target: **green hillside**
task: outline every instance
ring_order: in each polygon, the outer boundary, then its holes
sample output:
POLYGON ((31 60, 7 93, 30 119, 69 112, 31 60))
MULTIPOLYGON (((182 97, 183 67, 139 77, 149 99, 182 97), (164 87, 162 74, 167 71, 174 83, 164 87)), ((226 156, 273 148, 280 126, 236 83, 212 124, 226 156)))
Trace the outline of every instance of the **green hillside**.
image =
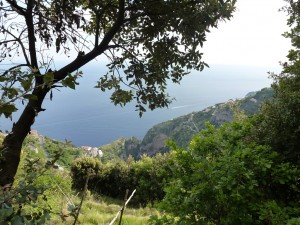
MULTIPOLYGON (((159 152, 165 152, 169 150, 165 145, 164 141, 169 138, 176 142, 181 147, 187 147, 194 134, 195 134, 204 128, 207 121, 218 127, 224 123, 232 121, 237 111, 245 113, 247 115, 252 115, 259 110, 259 107, 263 101, 271 98, 273 94, 272 88, 265 88, 259 91, 247 94, 245 98, 238 100, 230 100, 224 103, 220 103, 197 112, 193 112, 189 114, 163 122, 152 127, 147 133, 141 142, 135 146, 135 154, 131 155, 139 157, 143 154, 153 155, 159 152)), ((126 153, 131 152, 127 149, 124 149, 126 153)))
MULTIPOLYGON (((26 139, 22 148, 21 161, 13 187, 9 190, 3 189, 0 194, 0 224, 46 224, 53 225, 74 224, 75 213, 80 204, 82 193, 82 187, 79 191, 72 188, 73 181, 70 175, 70 168, 76 158, 78 159, 82 158, 84 154, 83 149, 75 147, 71 142, 67 141, 63 142, 51 139, 33 131, 26 139), (6 222, 8 220, 13 222, 6 222), (31 222, 35 221, 38 223, 31 222)), ((88 185, 88 190, 80 211, 77 224, 93 225, 100 224, 106 225, 110 223, 116 215, 122 206, 123 200, 114 199, 92 192, 88 185)), ((135 208, 127 207, 122 220, 124 224, 130 224, 135 225, 142 224, 146 224, 150 216, 157 213, 157 210, 148 208, 135 208)), ((3 141, 6 134, 0 132, 0 141, 3 141)), ((120 141, 113 144, 116 148, 120 141)), ((100 160, 97 158, 93 158, 95 161, 100 160)), ((118 218, 114 224, 118 223, 118 218)))

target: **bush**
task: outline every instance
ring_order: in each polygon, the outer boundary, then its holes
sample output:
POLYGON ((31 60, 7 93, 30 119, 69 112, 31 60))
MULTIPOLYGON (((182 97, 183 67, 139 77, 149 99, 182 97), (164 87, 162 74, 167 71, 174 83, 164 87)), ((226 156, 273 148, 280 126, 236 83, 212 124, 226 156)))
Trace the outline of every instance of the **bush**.
POLYGON ((99 159, 92 157, 88 157, 86 156, 81 158, 77 158, 73 163, 71 167, 72 185, 74 188, 82 190, 80 189, 84 188, 84 186, 86 178, 89 174, 90 177, 89 182, 89 186, 94 186, 97 182, 95 178, 96 177, 98 177, 100 173, 103 173, 103 166, 99 159))
POLYGON ((71 193, 71 186, 70 179, 66 179, 64 172, 51 169, 49 166, 42 163, 37 159, 33 159, 28 156, 22 160, 22 166, 18 172, 17 179, 12 187, 8 186, 2 188, 0 195, 0 224, 43 224, 50 220, 50 216, 61 213, 61 208, 66 206, 62 204, 64 199, 63 195, 71 193), (63 190, 63 193, 58 190, 63 190))
POLYGON ((83 187, 86 175, 88 171, 93 175, 89 180, 88 186, 90 190, 111 197, 123 200, 127 189, 131 192, 135 189, 137 190, 135 195, 130 204, 145 206, 150 203, 153 205, 156 201, 161 200, 164 196, 163 184, 169 176, 170 172, 169 168, 170 154, 162 155, 159 154, 152 158, 144 155, 140 160, 136 162, 132 159, 127 162, 124 161, 110 162, 103 164, 97 159, 85 157, 74 161, 71 169, 73 182, 73 187, 79 189, 83 187))
MULTIPOLYGON (((194 137, 188 149, 180 149, 174 143, 172 147, 176 158, 174 169, 174 175, 166 186, 166 195, 159 207, 176 219, 173 224, 215 224, 222 225, 237 224, 250 225, 255 224, 259 225, 270 224, 286 224, 290 219, 299 217, 300 213, 299 198, 298 180, 300 173, 300 169, 287 162, 282 161, 280 155, 269 146, 257 144, 250 139, 255 119, 246 119, 246 120, 223 125, 219 130, 210 125, 198 135, 194 137)), ((152 224, 159 224, 167 218, 163 216, 162 220, 158 218, 152 220, 152 224)))

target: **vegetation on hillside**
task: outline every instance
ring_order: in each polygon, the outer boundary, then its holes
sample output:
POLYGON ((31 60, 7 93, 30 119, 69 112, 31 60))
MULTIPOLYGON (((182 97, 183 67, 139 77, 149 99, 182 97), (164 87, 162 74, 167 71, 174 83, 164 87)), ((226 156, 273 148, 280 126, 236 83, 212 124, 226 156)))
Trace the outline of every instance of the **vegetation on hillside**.
POLYGON ((250 116, 258 111, 262 103, 272 98, 273 94, 272 88, 263 88, 262 90, 251 93, 244 98, 237 100, 230 100, 224 103, 220 103, 197 112, 193 112, 158 124, 149 129, 144 138, 140 140, 134 137, 128 138, 121 138, 109 144, 99 147, 105 153, 101 160, 105 162, 112 159, 117 160, 121 159, 126 160, 131 155, 136 160, 141 158, 145 154, 151 156, 160 153, 168 152, 170 149, 164 142, 170 138, 181 147, 187 147, 193 136, 206 127, 205 125, 208 120, 214 125, 218 127, 225 123, 233 120, 236 112, 242 111, 245 115, 250 116))
MULTIPOLYGON (((300 219, 300 61, 300 17, 299 13, 300 2, 288 0, 289 5, 286 9, 290 16, 289 23, 293 29, 285 35, 291 39, 294 49, 289 52, 288 62, 283 64, 283 72, 278 75, 272 74, 274 81, 272 87, 274 91, 273 98, 264 103, 258 113, 252 115, 253 105, 247 108, 252 116, 237 110, 234 104, 221 104, 216 109, 218 113, 226 111, 224 114, 211 113, 212 122, 220 122, 230 115, 236 120, 221 124, 207 122, 201 132, 194 122, 195 113, 190 115, 190 120, 196 131, 187 147, 183 147, 171 140, 168 141, 170 152, 152 157, 144 155, 137 162, 131 155, 124 161, 114 158, 115 154, 122 154, 120 150, 126 146, 126 141, 122 140, 111 145, 113 154, 103 161, 89 157, 77 157, 80 152, 59 155, 67 158, 66 162, 67 170, 60 171, 53 168, 56 158, 56 151, 53 151, 54 161, 43 155, 43 143, 32 137, 25 140, 22 150, 21 165, 13 185, 3 185, 0 195, 0 224, 70 224, 74 221, 72 217, 78 215, 79 222, 86 224, 108 223, 107 212, 117 210, 116 205, 103 203, 104 195, 119 199, 119 204, 127 189, 137 189, 132 205, 145 207, 150 205, 160 210, 160 212, 151 209, 127 210, 134 218, 128 215, 126 219, 130 224, 175 225, 300 225, 300 219), (67 168, 71 157, 73 162, 71 168, 67 168), (80 194, 74 198, 74 190, 80 194), (94 211, 100 210, 102 217, 94 211), (83 198, 83 208, 79 211, 83 198)), ((167 133, 177 128, 166 121, 167 126, 162 128, 167 133)), ((62 148, 63 143, 49 142, 49 148, 62 148)), ((258 101, 251 95, 247 97, 250 102, 258 101)), ((138 142, 132 138, 132 150, 138 142)), ((265 88, 262 95, 266 96, 270 95, 265 88)), ((105 196, 105 202, 112 201, 105 196)), ((241 107, 245 102, 239 102, 241 107)), ((0 140, 5 139, 1 134, 0 140)), ((206 113, 215 108, 211 108, 206 113)))
MULTIPOLYGON (((182 148, 172 141, 168 141, 170 152, 152 157, 143 155, 139 161, 130 156, 124 161, 115 155, 121 155, 127 140, 121 139, 103 148, 103 152, 111 152, 105 159, 79 156, 82 152, 70 144, 47 139, 41 143, 39 138, 28 137, 23 148, 22 168, 18 173, 16 183, 9 192, 2 192, 1 201, 0 218, 4 221, 39 221, 46 224, 51 217, 51 224, 71 224, 81 197, 73 197, 76 192, 81 193, 88 174, 88 195, 83 204, 78 221, 87 224, 108 223, 113 217, 117 206, 107 202, 109 196, 121 204, 127 188, 130 192, 136 189, 136 194, 130 203, 131 207, 146 207, 137 211, 131 210, 125 220, 132 225, 136 220, 143 224, 188 224, 221 225, 225 224, 292 225, 298 224, 300 219, 300 193, 299 180, 300 176, 298 143, 299 131, 295 128, 300 126, 298 106, 299 80, 296 76, 283 75, 275 77, 274 88, 274 98, 266 102, 258 113, 249 117, 243 112, 235 111, 235 120, 219 127, 209 123, 205 123, 206 128, 196 134, 187 148, 182 148), (49 149, 49 159, 56 159, 59 155, 67 170, 61 171, 48 167, 54 163, 48 162, 42 147, 49 149), (150 210, 147 206, 158 208, 162 211, 150 210), (297 97, 291 101, 290 97, 297 97), (65 149, 67 154, 61 153, 65 149)), ((140 144, 133 137, 126 145, 140 144)), ((269 90, 263 90, 264 95, 270 95, 269 90)), ((253 100, 253 95, 247 97, 253 100)))
POLYGON ((87 0, 5 0, 0 2, 0 46, 0 61, 7 65, 1 68, 0 75, 0 114, 8 118, 18 110, 14 103, 19 99, 25 106, 19 117, 4 140, 0 149, 0 186, 13 183, 19 165, 22 145, 39 113, 44 113, 43 104, 46 98, 53 100, 54 90, 62 90, 66 88, 75 89, 78 84, 77 79, 82 76, 80 68, 101 56, 107 59, 98 61, 104 64, 107 69, 104 74, 98 74, 95 80, 99 79, 95 87, 102 91, 111 91, 110 100, 116 105, 124 105, 133 101, 136 109, 141 117, 147 109, 152 110, 170 105, 171 99, 167 92, 167 80, 177 83, 192 70, 202 71, 207 65, 203 60, 201 49, 206 39, 206 34, 221 21, 229 20, 234 12, 236 0, 214 0, 194 1, 178 0, 174 1, 142 0, 133 1, 129 0, 87 0), (58 63, 61 54, 68 56, 58 63))
POLYGON ((70 142, 66 140, 63 142, 55 140, 45 137, 41 138, 43 140, 41 144, 48 154, 48 157, 51 159, 57 158, 56 163, 64 167, 70 167, 74 159, 79 157, 83 155, 84 150, 75 146, 70 142))
POLYGON ((223 123, 233 121, 235 112, 240 111, 244 112, 246 115, 250 116, 259 110, 260 105, 265 101, 271 99, 273 95, 273 90, 270 88, 265 88, 261 90, 253 93, 251 95, 239 100, 230 100, 225 103, 220 103, 200 111, 191 113, 153 126, 147 133, 139 146, 139 156, 144 154, 153 155, 159 152, 165 152, 170 149, 165 145, 164 141, 171 137, 180 147, 187 147, 193 136, 205 127, 205 123, 209 121, 214 125, 218 127, 222 125, 223 123))
MULTIPOLYGON (((261 121, 257 117, 225 124, 219 128, 210 125, 193 138, 188 149, 181 149, 174 142, 171 149, 175 155, 176 167, 173 168, 174 173, 165 187, 166 195, 160 205, 161 209, 167 214, 160 217, 152 217, 152 224, 190 224, 217 225, 236 224, 251 225, 256 224, 261 225, 270 224, 274 225, 293 224, 300 224, 300 186, 299 182, 300 174, 299 163, 294 163, 290 160, 285 160, 286 155, 280 149, 274 148, 257 140, 256 131, 261 121)), ((294 154, 299 156, 299 152, 294 154)))
POLYGON ((151 157, 144 155, 140 160, 136 161, 131 156, 125 161, 113 161, 102 163, 99 159, 90 157, 82 157, 75 160, 71 168, 71 174, 73 182, 73 187, 78 190, 82 190, 84 186, 86 177, 90 175, 89 182, 89 188, 92 192, 104 195, 121 200, 123 199, 127 189, 131 192, 136 189, 135 195, 131 202, 131 205, 136 206, 141 206, 146 207, 148 204, 152 206, 164 197, 164 193, 163 186, 165 182, 171 175, 170 164, 172 164, 172 158, 170 154, 162 155, 158 153, 155 157, 151 157))
MULTIPOLYGON (((22 150, 22 155, 20 167, 17 174, 15 183, 12 187, 6 186, 0 191, 0 224, 8 225, 12 224, 16 225, 20 224, 48 224, 54 225, 73 224, 75 214, 80 203, 82 190, 72 190, 72 180, 70 176, 70 162, 79 156, 78 149, 74 147, 71 143, 61 142, 45 138, 46 141, 41 143, 38 137, 28 136, 25 141, 22 150), (53 152, 49 151, 48 162, 43 149, 43 143, 47 146, 52 148, 53 152), (64 166, 64 170, 60 170, 55 166, 57 162, 64 166), (68 162, 65 164, 61 163, 68 162)), ((81 208, 78 220, 78 224, 109 224, 123 205, 123 200, 117 200, 92 192, 91 185, 89 185, 88 194, 81 208)), ((124 224, 146 224, 150 216, 158 212, 154 209, 146 208, 144 209, 127 207, 123 220, 124 224)), ((4 138, 4 135, 0 133, 0 140, 4 138)), ((125 193, 122 193, 124 198, 125 193)))

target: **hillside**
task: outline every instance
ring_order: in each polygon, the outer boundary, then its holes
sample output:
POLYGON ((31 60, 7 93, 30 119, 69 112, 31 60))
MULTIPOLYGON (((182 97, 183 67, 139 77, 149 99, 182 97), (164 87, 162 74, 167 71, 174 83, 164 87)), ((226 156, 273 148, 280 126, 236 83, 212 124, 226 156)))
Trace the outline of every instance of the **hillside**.
POLYGON ((193 135, 197 133, 204 128, 207 121, 218 127, 219 126, 226 122, 232 121, 234 117, 234 111, 241 111, 248 115, 252 115, 258 111, 260 105, 263 101, 272 97, 273 93, 272 88, 265 88, 259 91, 248 93, 243 99, 235 100, 229 100, 224 103, 220 103, 197 112, 193 112, 189 114, 163 122, 152 127, 146 134, 142 141, 139 142, 135 139, 125 141, 124 149, 122 154, 123 158, 128 157, 129 154, 137 158, 144 154, 153 155, 159 152, 165 152, 169 150, 165 145, 165 140, 171 138, 181 147, 187 147, 193 135))
MULTIPOLYGON (((127 159, 130 154, 137 159, 141 157, 144 154, 151 156, 159 152, 165 152, 169 150, 165 145, 165 140, 171 138, 181 147, 187 147, 193 135, 197 133, 204 128, 207 121, 218 127, 225 122, 233 121, 235 110, 243 111, 246 115, 251 115, 258 111, 260 105, 265 99, 269 99, 272 97, 273 93, 271 88, 265 88, 259 91, 248 93, 243 99, 235 100, 229 100, 224 103, 220 103, 206 108, 201 111, 195 112, 160 123, 149 129, 144 138, 140 140, 135 137, 127 138, 121 138, 109 144, 102 146, 99 148, 103 153, 102 161, 107 161, 115 159, 127 159)), ((59 159, 57 163, 64 167, 69 166, 73 159, 83 154, 86 154, 82 148, 77 148, 68 141, 60 142, 43 136, 35 131, 33 131, 29 143, 33 151, 37 152, 37 148, 46 153, 46 157, 55 158, 56 155, 63 155, 59 159), (39 147, 33 147, 37 145, 39 147)))

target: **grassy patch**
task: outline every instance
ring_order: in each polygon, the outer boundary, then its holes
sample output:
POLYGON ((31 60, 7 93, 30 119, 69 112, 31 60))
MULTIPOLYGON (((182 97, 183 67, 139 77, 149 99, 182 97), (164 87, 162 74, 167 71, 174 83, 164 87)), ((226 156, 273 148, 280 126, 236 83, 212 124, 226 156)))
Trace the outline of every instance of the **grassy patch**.
MULTIPOLYGON (((116 215, 121 208, 121 203, 112 203, 113 199, 107 200, 111 203, 107 203, 105 197, 103 200, 90 196, 83 204, 78 220, 78 224, 91 225, 99 225, 101 224, 106 225, 110 223, 116 215)), ((144 208, 126 208, 123 215, 122 224, 124 225, 128 224, 129 225, 143 225, 147 224, 147 222, 150 216, 157 213, 156 209, 144 208)), ((66 221, 62 222, 57 218, 53 220, 52 219, 51 224, 61 225, 66 224, 73 224, 73 218, 67 218, 66 221)), ((74 202, 78 205, 80 200, 77 196, 74 202)), ((115 223, 118 224, 119 216, 115 223)))

